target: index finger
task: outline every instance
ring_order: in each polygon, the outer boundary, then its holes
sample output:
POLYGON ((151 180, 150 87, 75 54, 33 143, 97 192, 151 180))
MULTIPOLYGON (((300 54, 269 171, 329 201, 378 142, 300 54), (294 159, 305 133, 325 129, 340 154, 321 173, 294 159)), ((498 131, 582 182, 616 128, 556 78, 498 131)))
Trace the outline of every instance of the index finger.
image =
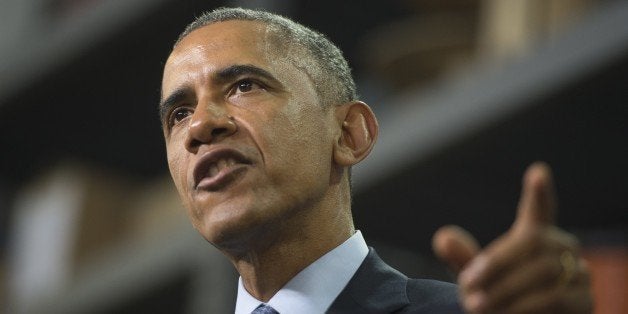
POLYGON ((556 210, 556 200, 553 181, 550 167, 545 162, 537 162, 528 167, 524 175, 521 194, 516 217, 513 227, 516 230, 528 227, 553 224, 555 220, 556 210))

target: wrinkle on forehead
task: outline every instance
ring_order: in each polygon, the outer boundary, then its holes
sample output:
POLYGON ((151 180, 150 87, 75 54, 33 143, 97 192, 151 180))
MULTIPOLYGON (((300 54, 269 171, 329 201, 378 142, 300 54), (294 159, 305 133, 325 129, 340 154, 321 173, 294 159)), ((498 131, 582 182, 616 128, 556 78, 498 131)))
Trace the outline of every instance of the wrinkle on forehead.
MULTIPOLYGON (((221 49, 227 49, 237 45, 233 42, 234 38, 228 36, 233 34, 227 34, 235 32, 231 30, 211 36, 211 41, 201 35, 206 28, 225 23, 233 22, 235 21, 226 21, 224 22, 218 22, 207 25, 193 31, 184 38, 175 46, 168 59, 165 67, 167 71, 169 68, 183 65, 193 59, 203 62, 208 60, 207 56, 215 53, 219 54, 221 49)), ((257 51, 263 53, 249 53, 257 57, 263 56, 264 61, 268 60, 268 55, 271 51, 268 47, 264 47, 262 42, 258 41, 256 36, 249 37, 245 36, 240 36, 236 38, 243 44, 256 47, 251 51, 257 51)), ((262 34, 266 33, 263 29, 267 25, 259 23, 253 23, 257 25, 251 30, 262 34)))
POLYGON ((175 50, 171 55, 167 63, 171 66, 178 66, 185 62, 189 62, 189 60, 196 56, 202 55, 208 50, 208 46, 215 46, 215 44, 207 43, 209 44, 199 44, 193 47, 186 48, 179 51, 179 49, 175 50))

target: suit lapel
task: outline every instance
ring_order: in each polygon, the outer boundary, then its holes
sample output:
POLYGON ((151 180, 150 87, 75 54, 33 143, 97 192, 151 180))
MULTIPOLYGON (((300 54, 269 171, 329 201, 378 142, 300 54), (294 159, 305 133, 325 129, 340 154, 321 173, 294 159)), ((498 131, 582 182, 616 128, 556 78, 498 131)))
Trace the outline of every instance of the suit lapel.
POLYGON ((400 309, 410 304, 406 294, 407 277, 383 262, 375 252, 373 248, 369 248, 369 253, 363 262, 347 285, 331 305, 327 313, 389 313, 400 309))

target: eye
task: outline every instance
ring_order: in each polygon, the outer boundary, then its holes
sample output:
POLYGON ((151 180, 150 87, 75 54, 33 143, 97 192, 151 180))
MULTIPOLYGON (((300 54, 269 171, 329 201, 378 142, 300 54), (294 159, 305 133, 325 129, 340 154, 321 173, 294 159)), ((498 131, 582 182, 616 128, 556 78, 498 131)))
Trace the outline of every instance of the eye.
POLYGON ((244 79, 239 81, 234 84, 233 92, 232 93, 237 95, 238 94, 248 93, 249 92, 260 89, 264 89, 261 85, 249 79, 244 79))
POLYGON ((185 107, 177 107, 179 108, 174 109, 170 115, 169 124, 171 126, 177 124, 189 116, 193 115, 193 111, 191 108, 185 107))

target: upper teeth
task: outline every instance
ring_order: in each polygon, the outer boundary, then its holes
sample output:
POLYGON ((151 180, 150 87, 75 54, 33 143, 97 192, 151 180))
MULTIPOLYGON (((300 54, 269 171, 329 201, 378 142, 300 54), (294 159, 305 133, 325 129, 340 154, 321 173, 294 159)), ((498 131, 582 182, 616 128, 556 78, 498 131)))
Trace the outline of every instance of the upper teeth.
POLYGON ((236 162, 233 158, 221 158, 215 162, 210 165, 209 170, 209 177, 213 176, 217 174, 223 169, 230 166, 234 165, 236 162))

